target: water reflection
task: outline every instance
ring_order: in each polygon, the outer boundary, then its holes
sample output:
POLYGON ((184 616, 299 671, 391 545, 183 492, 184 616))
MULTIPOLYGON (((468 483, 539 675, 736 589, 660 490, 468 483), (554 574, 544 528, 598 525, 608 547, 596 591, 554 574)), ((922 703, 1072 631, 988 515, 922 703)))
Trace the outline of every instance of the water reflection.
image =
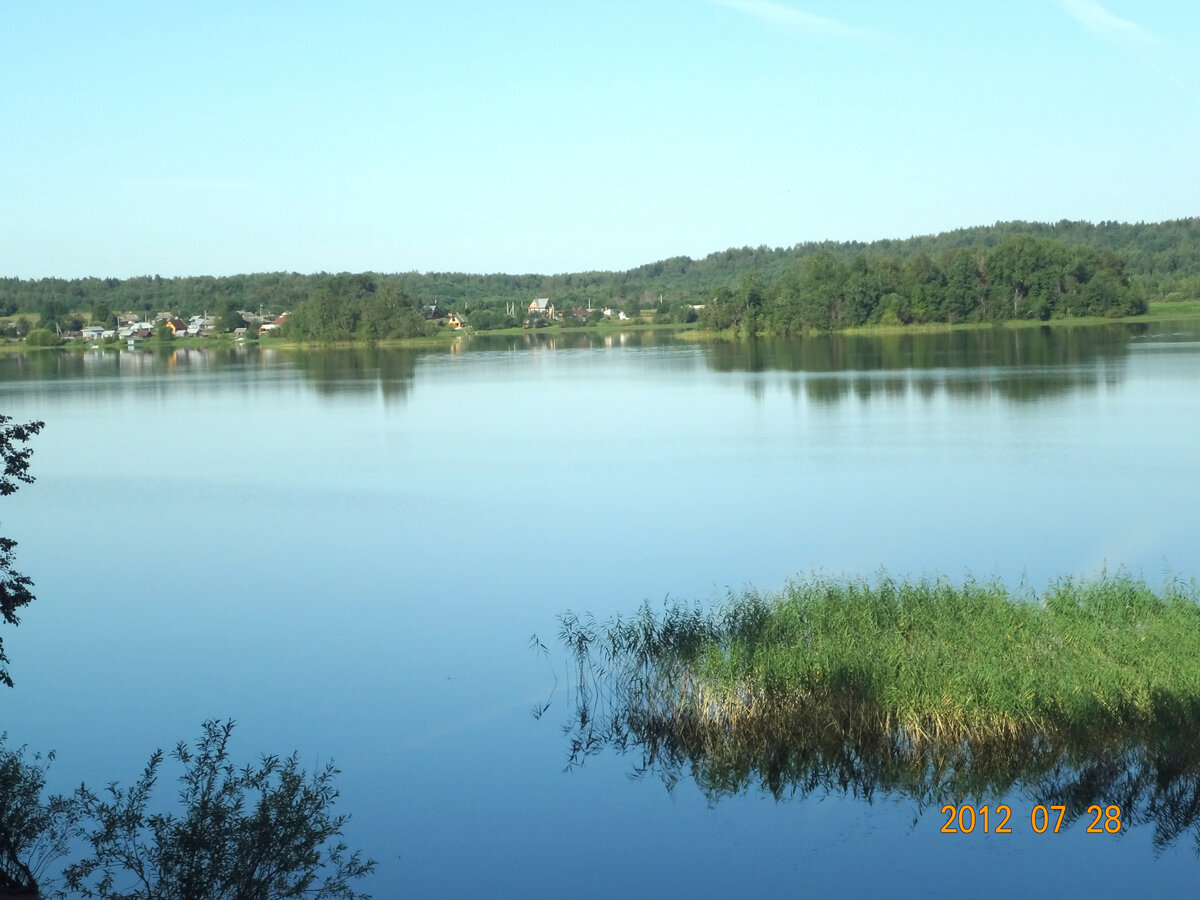
POLYGON ((438 351, 430 349, 382 349, 371 346, 349 349, 286 350, 259 346, 183 348, 160 347, 131 350, 56 351, 0 355, 0 383, 59 388, 75 393, 90 391, 99 396, 115 389, 136 394, 161 394, 163 378, 208 385, 204 377, 236 374, 239 379, 274 378, 290 367, 300 372, 321 396, 334 396, 379 394, 386 400, 404 399, 411 387, 420 356, 438 351), (122 376, 137 376, 119 381, 122 376))
POLYGON ((288 353, 288 359, 320 395, 329 396, 362 395, 378 392, 385 400, 403 400, 412 387, 419 358, 430 351, 403 349, 383 349, 368 346, 354 349, 318 349, 288 353))
POLYGON ((472 336, 463 347, 473 351, 508 351, 529 349, 536 350, 588 350, 683 345, 678 332, 651 330, 621 331, 599 330, 550 333, 539 330, 530 330, 521 334, 495 335, 481 334, 472 336))
MULTIPOLYGON (((833 404, 854 397, 864 401, 877 393, 893 399, 907 395, 910 385, 921 398, 931 398, 940 391, 955 399, 975 399, 993 394, 1009 400, 1024 402, 1122 382, 1132 339, 1140 333, 1133 327, 1120 324, 1084 327, 996 328, 923 334, 821 335, 800 339, 768 339, 714 342, 703 347, 708 365, 717 372, 789 372, 806 374, 793 388, 797 395, 820 404, 833 404)), ((761 392, 753 383, 750 390, 761 392)))
MULTIPOLYGON (((984 329, 923 334, 823 335, 804 338, 693 342, 672 331, 588 331, 557 333, 535 330, 519 334, 466 336, 451 344, 416 348, 384 348, 368 345, 356 348, 285 350, 263 345, 193 348, 150 347, 136 350, 11 353, 0 356, 0 383, 92 380, 101 382, 122 375, 155 376, 211 374, 233 369, 263 374, 280 365, 296 368, 321 396, 381 394, 385 399, 403 399, 412 388, 420 359, 451 355, 485 360, 488 355, 641 349, 654 351, 654 367, 685 371, 705 367, 717 373, 787 373, 786 387, 798 400, 830 406, 854 399, 862 402, 878 396, 895 402, 908 397, 929 401, 940 395, 965 402, 995 396, 1018 404, 1124 384, 1133 347, 1147 351, 1200 340, 1197 325, 1174 323, 1169 326, 1127 325, 984 329)), ((745 388, 759 398, 766 394, 766 383, 760 378, 745 379, 745 388)))
POLYGON ((1133 327, 1121 324, 1083 327, 995 328, 959 331, 868 335, 852 334, 828 334, 799 339, 762 339, 742 341, 717 341, 707 345, 712 367, 719 371, 760 371, 773 370, 814 372, 869 371, 910 369, 967 368, 1091 365, 1098 361, 1119 362, 1126 357, 1133 327))
MULTIPOLYGON (((632 777, 660 779, 669 792, 690 779, 712 804, 728 797, 759 793, 783 802, 842 795, 871 803, 882 798, 912 801, 917 815, 937 816, 945 805, 1006 803, 1025 826, 1035 805, 1063 807, 1062 825, 1096 818, 1095 808, 1119 807, 1120 828, 1151 825, 1156 855, 1189 834, 1200 855, 1200 746, 1185 729, 1165 727, 1136 734, 1029 734, 1014 738, 948 741, 914 740, 900 729, 882 730, 797 705, 740 720, 680 703, 679 672, 665 655, 662 663, 621 658, 623 651, 612 644, 595 648, 577 637, 591 630, 594 621, 577 630, 567 648, 577 664, 568 689, 570 710, 563 731, 568 740, 568 771, 597 755, 615 753, 634 758, 632 777)), ((553 698, 533 713, 539 719, 553 706, 553 698)))

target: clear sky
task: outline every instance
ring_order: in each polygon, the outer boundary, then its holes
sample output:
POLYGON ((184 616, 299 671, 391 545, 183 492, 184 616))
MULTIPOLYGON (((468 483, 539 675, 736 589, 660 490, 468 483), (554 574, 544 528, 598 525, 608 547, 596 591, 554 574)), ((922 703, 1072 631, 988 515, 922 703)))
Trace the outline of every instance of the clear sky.
POLYGON ((0 276, 218 275, 259 271, 382 271, 553 272, 626 268, 674 255, 700 256, 732 246, 909 236, 1010 219, 1157 221, 1200 213, 1200 4, 1183 0, 1010 0, 1003 2, 844 0, 622 0, 558 2, 62 2, 5 3, 0 28, 0 276))

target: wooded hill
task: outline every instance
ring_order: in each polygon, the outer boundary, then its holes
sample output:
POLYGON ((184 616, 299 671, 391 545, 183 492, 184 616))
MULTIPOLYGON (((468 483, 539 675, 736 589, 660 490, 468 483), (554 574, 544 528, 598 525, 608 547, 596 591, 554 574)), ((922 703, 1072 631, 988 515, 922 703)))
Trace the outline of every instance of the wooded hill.
POLYGON ((694 316, 691 306, 704 306, 703 321, 711 327, 757 327, 780 332, 881 322, 959 321, 1125 314, 1143 309, 1147 301, 1200 298, 1200 217, 1153 224, 1062 222, 1051 224, 1015 221, 899 240, 802 243, 788 248, 746 247, 713 253, 701 259, 677 256, 624 271, 537 275, 437 273, 275 273, 177 278, 0 279, 0 314, 38 313, 47 324, 81 316, 100 323, 123 311, 170 311, 177 315, 236 310, 271 313, 293 310, 295 336, 314 339, 407 336, 426 330, 420 311, 429 306, 466 313, 473 328, 490 328, 521 321, 531 298, 549 296, 560 311, 583 306, 653 309, 661 319, 678 320, 694 316), (516 304, 517 317, 506 316, 506 305, 516 304))

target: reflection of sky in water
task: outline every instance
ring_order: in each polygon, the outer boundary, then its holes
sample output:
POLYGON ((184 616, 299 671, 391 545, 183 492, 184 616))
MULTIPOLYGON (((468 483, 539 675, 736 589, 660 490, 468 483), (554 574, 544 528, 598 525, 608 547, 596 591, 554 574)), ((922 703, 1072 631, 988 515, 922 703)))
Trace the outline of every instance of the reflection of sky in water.
POLYGON ((1154 863, 1147 835, 950 837, 904 802, 782 804, 741 796, 711 808, 686 784, 670 798, 655 781, 628 782, 629 760, 610 756, 566 776, 560 700, 540 723, 528 717, 554 679, 526 642, 533 631, 550 644, 564 608, 611 614, 666 595, 707 599, 748 583, 771 589, 799 571, 996 574, 1011 582, 1131 565, 1155 581, 1165 565, 1195 576, 1200 492, 1193 469, 1200 427, 1195 343, 1135 343, 1089 351, 1079 335, 1061 358, 960 369, 951 351, 924 354, 936 363, 851 371, 713 363, 726 350, 688 344, 530 348, 512 343, 481 351, 258 359, 198 357, 176 362, 39 364, 0 360, 0 403, 7 414, 47 420, 33 459, 38 482, 3 502, 2 531, 18 540, 18 566, 35 578, 38 600, 4 636, 18 686, 3 697, 11 740, 60 752, 52 774, 58 786, 134 779, 151 750, 197 734, 206 716, 236 717, 235 753, 299 750, 307 766, 332 756, 342 768, 342 808, 354 814, 349 837, 381 861, 374 894, 697 895, 886 892, 1000 894, 1011 887, 1073 895, 1086 885, 1112 892, 1194 882, 1192 848, 1174 847, 1154 863), (842 385, 833 401, 817 395, 826 382, 842 385))

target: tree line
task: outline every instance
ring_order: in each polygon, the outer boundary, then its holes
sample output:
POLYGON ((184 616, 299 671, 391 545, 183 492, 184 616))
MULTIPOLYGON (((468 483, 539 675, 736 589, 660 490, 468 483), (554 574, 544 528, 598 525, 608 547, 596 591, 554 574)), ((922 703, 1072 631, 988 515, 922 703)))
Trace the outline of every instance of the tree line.
POLYGON ((766 281, 755 269, 742 274, 735 283, 720 288, 700 312, 701 325, 716 330, 734 328, 783 334, 881 324, 996 322, 1009 320, 1134 315, 1147 311, 1145 291, 1130 282, 1125 261, 1117 252, 1016 234, 993 249, 971 247, 948 251, 935 258, 922 251, 911 257, 856 255, 845 263, 829 250, 819 250, 794 261, 775 282, 766 281))
POLYGON ((43 326, 67 331, 83 322, 106 323, 117 313, 170 311, 176 315, 214 314, 229 327, 242 311, 274 315, 309 304, 293 331, 304 338, 416 336, 425 331, 426 311, 432 306, 473 316, 472 327, 485 329, 520 323, 530 298, 550 296, 559 310, 615 306, 627 311, 652 309, 673 322, 691 317, 686 310, 741 291, 752 306, 778 308, 767 324, 785 332, 797 326, 830 327, 877 320, 930 321, 1066 316, 1136 309, 1145 301, 1200 298, 1200 217, 1160 223, 1010 222, 905 239, 870 242, 809 242, 786 247, 731 248, 696 259, 679 255, 626 270, 554 274, 376 273, 262 273, 227 276, 43 279, 0 278, 0 316, 38 315, 43 326), (813 291, 843 281, 843 298, 831 304, 827 316, 814 310, 813 291), (1003 300, 999 285, 1013 288, 1003 300))

